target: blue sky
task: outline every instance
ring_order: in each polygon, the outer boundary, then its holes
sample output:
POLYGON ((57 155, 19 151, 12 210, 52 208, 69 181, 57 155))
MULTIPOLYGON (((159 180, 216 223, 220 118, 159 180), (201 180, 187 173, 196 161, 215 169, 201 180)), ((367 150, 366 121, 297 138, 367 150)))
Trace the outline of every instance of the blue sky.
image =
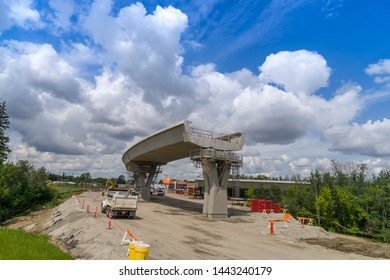
MULTIPOLYGON (((11 123, 10 133, 12 153, 9 160, 27 159, 54 172, 73 174, 91 172, 93 176, 115 176, 125 173, 120 157, 126 149, 150 133, 184 119, 191 120, 196 127, 213 130, 216 134, 241 131, 247 134, 247 141, 243 150, 244 162, 242 173, 275 176, 307 175, 314 169, 328 170, 330 161, 366 163, 372 172, 389 167, 390 151, 390 123, 388 110, 390 103, 390 38, 389 1, 315 0, 213 1, 111 1, 107 0, 81 1, 64 0, 36 1, 30 0, 0 1, 0 99, 6 101, 11 123)), ((164 166, 164 175, 185 179, 202 174, 187 159, 164 166)))

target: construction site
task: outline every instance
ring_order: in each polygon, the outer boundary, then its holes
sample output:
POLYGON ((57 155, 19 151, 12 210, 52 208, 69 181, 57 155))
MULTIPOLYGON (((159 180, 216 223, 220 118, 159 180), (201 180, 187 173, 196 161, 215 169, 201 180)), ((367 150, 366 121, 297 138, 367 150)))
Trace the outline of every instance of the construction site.
POLYGON ((167 193, 163 196, 152 195, 150 201, 139 200, 136 216, 132 219, 124 218, 111 218, 101 212, 100 205, 105 198, 96 192, 87 192, 79 196, 71 198, 55 208, 37 212, 9 221, 6 226, 38 233, 50 234, 52 242, 78 259, 91 260, 129 260, 129 245, 124 241, 134 238, 149 245, 148 260, 155 260, 320 260, 355 260, 390 259, 390 245, 371 242, 360 238, 330 233, 320 227, 309 225, 309 221, 300 221, 294 216, 284 222, 285 213, 251 212, 251 207, 228 205, 229 218, 209 219, 202 215, 202 199, 192 199, 182 194, 167 193), (282 222, 274 222, 274 228, 270 227, 270 220, 282 220, 282 222))

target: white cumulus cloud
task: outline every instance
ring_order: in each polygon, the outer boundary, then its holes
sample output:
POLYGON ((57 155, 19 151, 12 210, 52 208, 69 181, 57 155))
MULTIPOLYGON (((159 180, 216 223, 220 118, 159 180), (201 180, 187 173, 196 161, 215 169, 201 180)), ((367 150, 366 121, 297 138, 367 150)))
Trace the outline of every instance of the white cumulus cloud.
POLYGON ((265 61, 260 67, 261 72, 260 77, 266 81, 274 83, 283 86, 288 91, 299 92, 303 92, 307 94, 311 94, 320 88, 326 86, 331 72, 325 59, 319 54, 305 50, 300 50, 298 51, 282 51, 268 56, 265 61))
POLYGON ((333 143, 332 150, 347 153, 357 153, 359 154, 377 157, 390 157, 390 145, 389 141, 390 129, 390 120, 385 118, 381 121, 369 121, 362 125, 355 123, 351 125, 341 126, 335 126, 326 130, 324 134, 333 143))
POLYGON ((375 76, 375 81, 378 83, 390 83, 390 59, 383 59, 378 62, 379 63, 371 64, 365 69, 366 73, 372 76, 375 76))

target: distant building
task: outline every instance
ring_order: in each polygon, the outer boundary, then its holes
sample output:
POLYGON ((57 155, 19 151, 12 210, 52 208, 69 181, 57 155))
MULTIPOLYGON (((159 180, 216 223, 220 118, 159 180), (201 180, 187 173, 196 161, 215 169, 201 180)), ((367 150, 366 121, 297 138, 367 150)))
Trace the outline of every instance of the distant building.
POLYGON ((75 182, 67 181, 53 181, 52 184, 55 185, 61 184, 64 185, 76 185, 76 184, 75 182))

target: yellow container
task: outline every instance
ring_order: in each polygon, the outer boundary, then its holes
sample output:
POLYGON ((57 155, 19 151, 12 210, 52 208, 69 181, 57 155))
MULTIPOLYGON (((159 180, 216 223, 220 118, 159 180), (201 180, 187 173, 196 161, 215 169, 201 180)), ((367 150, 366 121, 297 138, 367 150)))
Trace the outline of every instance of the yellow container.
POLYGON ((149 249, 150 245, 142 243, 139 243, 135 245, 135 260, 148 260, 149 249))
POLYGON ((135 244, 133 243, 129 243, 129 260, 135 260, 135 244))

